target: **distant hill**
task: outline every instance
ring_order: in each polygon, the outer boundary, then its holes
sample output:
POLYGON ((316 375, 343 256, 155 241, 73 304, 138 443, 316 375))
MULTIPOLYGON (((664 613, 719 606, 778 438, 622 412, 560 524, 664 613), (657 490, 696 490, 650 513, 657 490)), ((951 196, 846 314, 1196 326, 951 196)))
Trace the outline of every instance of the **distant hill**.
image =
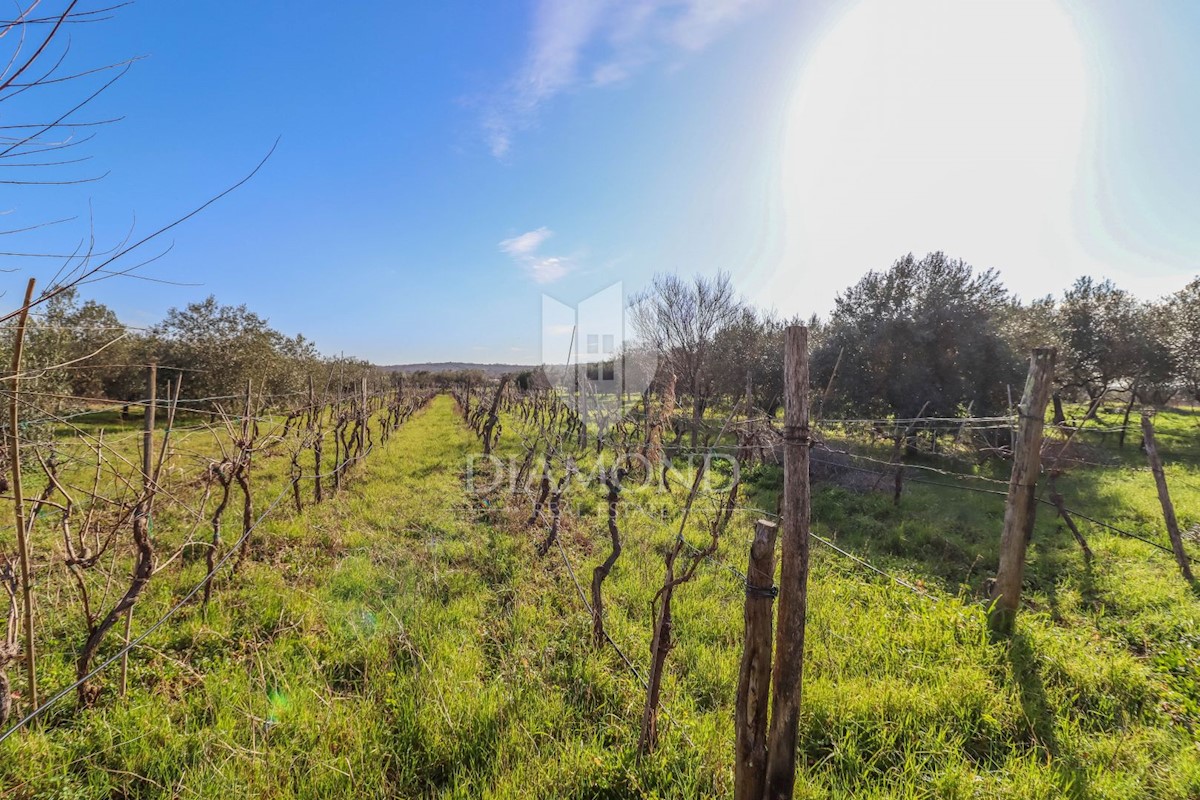
POLYGON ((428 362, 426 363, 391 365, 381 366, 385 370, 409 373, 420 371, 439 372, 469 370, 477 370, 489 375, 500 375, 508 373, 517 373, 533 369, 532 365, 503 364, 497 363, 488 364, 465 362, 428 362))

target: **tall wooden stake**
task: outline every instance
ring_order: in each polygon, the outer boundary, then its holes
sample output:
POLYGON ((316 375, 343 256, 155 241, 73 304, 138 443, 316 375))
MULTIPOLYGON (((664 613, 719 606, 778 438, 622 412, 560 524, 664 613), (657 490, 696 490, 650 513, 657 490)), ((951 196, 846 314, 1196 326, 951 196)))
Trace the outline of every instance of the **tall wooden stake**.
POLYGON ((1174 555, 1185 579, 1190 582, 1194 581, 1188 557, 1184 550, 1180 532, 1172 501, 1170 497, 1161 460, 1157 451, 1154 429, 1149 413, 1143 411, 1141 422, 1147 458, 1156 482, 1157 489, 1174 555))
POLYGON ((806 326, 789 326, 785 332, 784 364, 785 398, 783 527, 780 588, 771 699, 772 707, 768 745, 765 800, 785 800, 792 797, 795 777, 796 746, 802 685, 810 542, 809 537, 810 505, 809 482, 809 371, 806 326))
POLYGON ((768 717, 772 647, 775 556, 774 552, 777 530, 776 523, 760 520, 756 523, 755 536, 750 551, 744 612, 745 636, 735 707, 735 724, 736 738, 734 800, 762 800, 766 776, 767 744, 766 740, 768 717))
POLYGON ((39 706, 38 699, 35 646, 33 624, 34 617, 28 535, 25 518, 21 476, 19 421, 19 401, 20 373, 24 338, 30 305, 36 280, 29 278, 23 304, 17 322, 13 348, 9 410, 8 448, 11 465, 13 501, 21 580, 25 658, 29 707, 34 710, 39 706))
POLYGON ((992 630, 1002 633, 1011 633, 1019 603, 1026 559, 1026 551, 1035 520, 1037 479, 1040 468, 1041 447, 1045 413, 1050 394, 1056 358, 1056 348, 1037 348, 1032 351, 1029 370, 1021 402, 1017 408, 1019 418, 1017 435, 1014 442, 1013 463, 1006 503, 1003 531, 1000 544, 999 567, 992 594, 993 604, 990 620, 992 630))

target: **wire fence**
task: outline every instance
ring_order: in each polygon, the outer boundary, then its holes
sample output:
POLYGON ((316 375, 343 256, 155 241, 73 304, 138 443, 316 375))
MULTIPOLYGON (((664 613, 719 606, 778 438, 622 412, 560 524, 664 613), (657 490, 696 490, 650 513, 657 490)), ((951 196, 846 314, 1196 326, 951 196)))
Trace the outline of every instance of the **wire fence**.
POLYGON ((0 744, 18 730, 44 714, 55 704, 101 673, 143 642, 186 605, 239 550, 241 546, 283 502, 300 482, 329 478, 349 465, 365 459, 375 447, 371 445, 361 455, 350 457, 335 469, 324 473, 298 476, 289 481, 263 512, 256 519, 214 564, 213 573, 195 584, 173 605, 141 633, 129 641, 85 675, 60 690, 27 714, 0 735, 0 744))
MULTIPOLYGON (((993 487, 1007 487, 1008 481, 984 475, 965 473, 924 464, 914 464, 830 446, 827 441, 817 440, 812 454, 813 462, 883 478, 898 475, 907 481, 933 487, 1007 497, 1008 491, 993 487)), ((188 589, 168 610, 83 676, 58 691, 0 734, 0 743, 47 712, 61 700, 110 667, 147 640, 195 597, 212 576, 208 576, 188 589)), ((822 420, 822 428, 855 425, 866 426, 885 425, 895 427, 914 424, 960 431, 969 424, 979 430, 991 430, 1015 424, 1015 417, 1003 417, 822 420)), ((214 575, 282 504, 300 482, 332 477, 350 463, 365 459, 375 448, 370 444, 363 453, 325 473, 295 475, 237 540, 230 545, 212 569, 214 575)), ((815 532, 810 532, 812 539, 832 553, 858 568, 933 602, 939 602, 937 595, 815 532)), ((691 555, 732 576, 741 594, 763 588, 752 586, 747 574, 717 552, 698 548, 681 535, 680 539, 691 555)), ((1168 546, 1068 507, 1067 513, 1122 536, 1139 541, 1167 553, 1173 552, 1168 546)), ((594 612, 560 537, 554 539, 563 564, 586 612, 591 616, 594 612)), ((649 685, 644 672, 604 628, 603 636, 628 671, 646 689, 649 685)), ((183 399, 178 403, 196 405, 226 401, 243 401, 246 395, 226 395, 183 399)), ((74 419, 96 413, 93 409, 64 415, 47 415, 37 422, 48 424, 68 424, 74 419)), ((778 520, 780 514, 745 505, 735 507, 735 512, 778 520)), ((678 726, 684 739, 694 745, 683 722, 664 705, 660 707, 667 719, 678 726)), ((79 402, 102 402, 95 398, 45 393, 36 396, 79 402)), ((149 407, 147 401, 106 401, 113 406, 149 407)), ((279 423, 278 416, 243 416, 246 421, 279 423)), ((701 448, 708 453, 741 449, 715 444, 701 448)), ((273 399, 307 396, 307 392, 294 392, 268 396, 273 399)), ((1047 498, 1037 497, 1039 503, 1058 507, 1047 498)), ((771 426, 771 435, 782 436, 782 432, 771 426)), ((168 400, 160 400, 153 405, 167 407, 168 400)), ((38 408, 33 402, 19 396, 19 400, 38 408)), ((301 407, 298 414, 311 409, 314 405, 301 407)), ((193 430, 209 429, 209 425, 198 425, 193 430)))
MULTIPOLYGON (((335 458, 333 468, 327 471, 308 473, 300 472, 291 476, 264 510, 243 530, 241 534, 212 565, 203 579, 193 585, 161 615, 142 631, 86 673, 58 691, 22 717, 0 735, 1 742, 46 713, 64 698, 122 659, 165 624, 207 586, 232 557, 237 555, 240 561, 242 548, 249 539, 284 503, 285 499, 298 492, 299 483, 340 477, 353 465, 367 458, 377 446, 368 440, 354 456, 350 454, 348 442, 343 441, 347 448, 335 458)), ((121 461, 132 470, 139 472, 143 469, 102 439, 80 429, 68 420, 56 415, 46 417, 51 423, 64 425, 91 442, 88 446, 94 449, 98 454, 102 451, 121 461)), ((178 495, 159 483, 156 469, 153 475, 143 475, 148 487, 198 522, 211 521, 208 516, 193 508, 178 495)), ((375 414, 363 408, 359 420, 362 425, 368 425, 375 414)), ((23 395, 14 395, 18 402, 27 406, 37 407, 35 403, 23 395)), ((216 398, 195 398, 199 403, 218 399, 246 399, 244 395, 216 398)), ((402 423, 407 417, 392 419, 390 408, 379 408, 394 423, 402 423)), ((36 509, 45 504, 45 499, 27 499, 27 503, 36 509)), ((169 423, 167 429, 168 434, 176 434, 180 430, 169 423)), ((312 407, 328 408, 328 404, 317 404, 312 407)), ((162 452, 166 453, 166 442, 170 440, 165 438, 162 452)), ((156 573, 162 564, 151 571, 156 573)), ((413 402, 422 402, 418 396, 413 402)), ((203 428, 212 429, 210 423, 203 428)))

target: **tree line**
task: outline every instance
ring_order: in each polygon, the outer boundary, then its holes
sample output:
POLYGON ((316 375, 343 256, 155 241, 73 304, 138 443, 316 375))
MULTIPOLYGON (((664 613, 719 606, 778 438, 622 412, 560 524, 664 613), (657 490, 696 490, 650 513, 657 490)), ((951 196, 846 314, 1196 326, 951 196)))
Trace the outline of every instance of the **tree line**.
MULTIPOLYGON (((123 324, 112 309, 94 300, 81 300, 75 288, 54 295, 30 315, 23 353, 23 371, 29 390, 67 402, 94 399, 136 402, 146 396, 146 366, 157 363, 163 390, 175 375, 185 375, 189 398, 239 397, 251 380, 256 392, 270 397, 304 393, 311 377, 320 389, 331 383, 353 387, 376 370, 369 362, 356 358, 322 356, 304 335, 288 336, 271 327, 268 320, 242 305, 224 305, 211 296, 180 308, 171 308, 160 322, 144 328, 123 324)), ((12 335, 0 335, 0 356, 6 364, 11 358, 12 335)))
MULTIPOLYGON (((909 253, 883 270, 873 270, 837 296, 830 315, 808 319, 812 357, 812 383, 819 413, 861 418, 986 415, 1007 412, 1019 394, 1031 347, 1053 345, 1060 351, 1054 389, 1056 413, 1061 414, 1062 402, 1087 402, 1085 418, 1093 416, 1104 399, 1120 393, 1130 410, 1135 403, 1163 405, 1178 399, 1200 400, 1200 277, 1166 298, 1142 300, 1108 280, 1081 277, 1061 294, 1023 302, 1004 286, 998 274, 936 251, 918 259, 909 253)), ((693 445, 706 410, 717 405, 745 402, 773 417, 781 409, 783 388, 782 339, 785 326, 797 322, 751 305, 738 296, 728 272, 711 277, 659 274, 629 304, 641 345, 657 353, 660 383, 674 375, 679 399, 690 406, 693 445)))

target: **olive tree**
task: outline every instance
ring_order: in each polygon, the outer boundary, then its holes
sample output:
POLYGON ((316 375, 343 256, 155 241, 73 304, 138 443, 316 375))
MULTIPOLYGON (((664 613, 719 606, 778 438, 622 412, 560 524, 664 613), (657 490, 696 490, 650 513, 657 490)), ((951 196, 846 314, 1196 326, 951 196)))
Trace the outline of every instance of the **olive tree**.
POLYGON ((884 271, 872 271, 836 298, 835 308, 813 357, 813 384, 825 386, 839 360, 834 406, 846 412, 868 415, 915 416, 925 404, 932 415, 951 415, 970 403, 976 412, 989 413, 1006 407, 1007 386, 1019 378, 1021 362, 995 323, 1009 296, 994 270, 977 271, 964 262, 935 251, 918 260, 909 253, 884 271))

